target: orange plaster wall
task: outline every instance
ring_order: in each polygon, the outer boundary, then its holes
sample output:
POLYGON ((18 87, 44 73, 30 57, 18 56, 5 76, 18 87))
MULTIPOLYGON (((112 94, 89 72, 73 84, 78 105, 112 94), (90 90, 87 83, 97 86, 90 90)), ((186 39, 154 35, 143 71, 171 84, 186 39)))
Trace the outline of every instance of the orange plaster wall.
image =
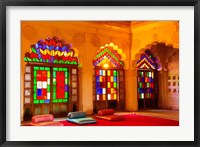
POLYGON ((23 59, 25 52, 30 52, 30 45, 37 43, 38 40, 48 37, 58 36, 61 40, 62 39, 66 40, 66 43, 72 43, 74 48, 75 48, 80 62, 79 75, 79 84, 80 108, 81 110, 91 114, 93 109, 93 93, 92 82, 93 66, 92 62, 95 55, 100 46, 113 42, 116 45, 126 54, 125 67, 125 77, 126 105, 126 111, 137 111, 137 83, 136 85, 137 77, 137 71, 133 70, 132 62, 138 52, 148 44, 152 43, 153 41, 157 41, 161 42, 163 41, 167 44, 172 44, 175 48, 179 48, 178 35, 179 37, 178 28, 178 22, 172 21, 155 22, 147 23, 146 25, 136 26, 132 23, 130 27, 125 28, 106 26, 108 25, 99 25, 98 23, 84 22, 55 21, 21 21, 21 64, 22 62, 21 71, 21 111, 21 119, 23 116, 23 94, 24 68, 25 64, 23 59))
MULTIPOLYGON (((131 56, 131 61, 135 61, 136 59, 136 55, 142 51, 145 48, 154 42, 162 42, 166 44, 167 45, 172 45, 174 49, 175 50, 179 49, 179 22, 177 21, 155 21, 147 22, 144 21, 140 23, 131 22, 132 39, 131 56)), ((134 62, 136 64, 132 65, 132 70, 133 74, 132 80, 133 82, 127 84, 132 88, 133 92, 127 91, 126 95, 128 95, 128 97, 132 97, 132 101, 130 98, 129 101, 128 109, 133 110, 137 110, 137 74, 136 63, 134 62)), ((179 107, 178 103, 179 97, 179 95, 168 95, 167 92, 168 88, 164 85, 158 89, 162 89, 161 95, 160 99, 161 103, 165 102, 163 105, 161 104, 162 108, 166 108, 170 105, 172 105, 176 107, 179 107)), ((161 49, 160 53, 159 51, 160 57, 159 57, 161 61, 162 59, 163 65, 164 67, 165 61, 161 58, 167 56, 165 50, 163 49, 164 50, 161 49)), ((166 76, 162 76, 163 79, 159 79, 161 83, 161 81, 167 82, 166 76)), ((177 60, 172 64, 176 64, 179 65, 179 61, 177 60)), ((175 74, 179 74, 179 69, 177 69, 175 74)), ((174 72, 174 71, 169 70, 169 72, 175 73, 174 72)), ((163 70, 162 75, 166 72, 164 71, 163 70)))
MULTIPOLYGON (((113 28, 108 26, 104 26, 87 22, 79 22, 57 21, 51 21, 47 22, 39 21, 22 21, 21 24, 21 64, 22 62, 21 71, 21 102, 21 119, 23 116, 23 84, 24 78, 23 80, 24 68, 25 64, 23 59, 25 52, 30 52, 30 45, 37 43, 38 40, 48 37, 58 36, 61 40, 62 39, 66 40, 66 43, 72 43, 77 52, 80 63, 79 73, 80 77, 79 76, 80 88, 79 86, 80 94, 79 92, 80 100, 80 110, 88 112, 86 113, 91 114, 93 110, 93 93, 92 84, 93 64, 93 59, 99 47, 108 43, 112 42, 120 48, 121 48, 126 55, 130 54, 130 28, 125 29, 117 28, 113 28)), ((130 56, 127 56, 126 63, 126 68, 130 60, 130 56)))

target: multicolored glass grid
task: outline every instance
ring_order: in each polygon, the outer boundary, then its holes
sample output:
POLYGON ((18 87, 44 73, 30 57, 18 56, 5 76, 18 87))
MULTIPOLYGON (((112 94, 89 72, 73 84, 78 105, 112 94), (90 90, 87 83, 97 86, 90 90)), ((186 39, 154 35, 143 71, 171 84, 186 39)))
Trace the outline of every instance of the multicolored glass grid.
POLYGON ((116 100, 117 98, 117 89, 118 87, 117 82, 118 82, 117 80, 118 74, 117 70, 96 70, 96 100, 116 100))
POLYGON ((54 67, 53 70, 53 103, 57 103, 68 102, 69 94, 69 73, 68 68, 66 68, 54 67))
POLYGON ((34 66, 34 71, 33 75, 34 73, 33 80, 33 103, 36 104, 50 103, 50 67, 44 67, 34 66))
POLYGON ((139 71, 138 74, 138 98, 140 99, 149 98, 153 98, 154 96, 154 92, 153 94, 154 90, 153 91, 154 87, 154 72, 150 71, 139 71))

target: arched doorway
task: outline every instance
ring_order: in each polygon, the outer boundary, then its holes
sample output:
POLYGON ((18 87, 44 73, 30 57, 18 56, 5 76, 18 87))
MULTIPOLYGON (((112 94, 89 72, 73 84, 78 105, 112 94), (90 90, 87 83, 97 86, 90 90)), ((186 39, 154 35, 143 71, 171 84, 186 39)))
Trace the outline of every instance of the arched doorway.
POLYGON ((121 50, 116 49, 113 44, 109 44, 111 45, 106 45, 102 47, 97 51, 96 56, 93 61, 94 68, 93 83, 94 97, 93 101, 94 107, 94 113, 101 109, 106 109, 110 108, 121 111, 125 109, 125 77, 124 70, 123 66, 124 66, 123 62, 121 60, 121 56, 120 54, 121 50))
POLYGON ((153 108, 157 108, 158 106, 158 100, 157 93, 158 81, 157 76, 158 78, 157 69, 156 59, 153 55, 149 50, 145 50, 140 56, 140 58, 137 62, 137 70, 138 68, 137 75, 137 93, 138 105, 138 109, 144 109, 153 108))
POLYGON ((25 68, 24 79, 24 120, 30 119, 34 115, 49 114, 53 114, 55 117, 66 116, 69 111, 77 111, 79 103, 78 90, 78 58, 74 56, 74 51, 70 45, 64 43, 56 37, 48 38, 44 40, 40 40, 35 44, 31 45, 31 51, 25 53, 24 62, 26 62, 25 68))

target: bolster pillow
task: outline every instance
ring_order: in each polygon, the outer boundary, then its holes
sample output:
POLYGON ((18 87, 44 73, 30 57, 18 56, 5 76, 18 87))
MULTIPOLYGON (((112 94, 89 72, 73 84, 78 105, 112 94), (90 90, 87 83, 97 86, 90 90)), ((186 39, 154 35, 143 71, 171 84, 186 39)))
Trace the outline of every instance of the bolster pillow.
POLYGON ((114 114, 114 110, 112 109, 102 109, 104 110, 100 110, 99 109, 98 114, 102 116, 105 115, 110 115, 114 114))
POLYGON ((85 112, 79 111, 75 112, 69 112, 67 116, 67 117, 71 119, 74 118, 83 118, 87 116, 85 112))
POLYGON ((32 117, 32 122, 35 123, 45 122, 49 121, 53 121, 54 120, 54 116, 51 114, 45 114, 43 115, 37 115, 32 117))

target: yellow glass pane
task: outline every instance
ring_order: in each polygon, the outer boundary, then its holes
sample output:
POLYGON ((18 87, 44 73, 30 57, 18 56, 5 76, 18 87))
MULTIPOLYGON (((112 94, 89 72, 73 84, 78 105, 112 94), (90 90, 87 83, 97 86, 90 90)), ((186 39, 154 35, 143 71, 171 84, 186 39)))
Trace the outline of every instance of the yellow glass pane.
POLYGON ((118 95, 114 94, 114 100, 116 100, 117 96, 118 95))
POLYGON ((108 82, 107 85, 108 88, 110 88, 110 82, 108 82))
POLYGON ((102 76, 100 76, 100 80, 98 81, 102 82, 102 76))
POLYGON ((113 76, 111 76, 110 79, 111 82, 113 82, 113 76))
POLYGON ((106 96, 107 95, 103 94, 103 100, 106 100, 106 96))
POLYGON ((114 92, 113 88, 111 88, 111 94, 115 93, 114 92))
POLYGON ((107 73, 108 76, 110 76, 110 70, 108 70, 107 73))

